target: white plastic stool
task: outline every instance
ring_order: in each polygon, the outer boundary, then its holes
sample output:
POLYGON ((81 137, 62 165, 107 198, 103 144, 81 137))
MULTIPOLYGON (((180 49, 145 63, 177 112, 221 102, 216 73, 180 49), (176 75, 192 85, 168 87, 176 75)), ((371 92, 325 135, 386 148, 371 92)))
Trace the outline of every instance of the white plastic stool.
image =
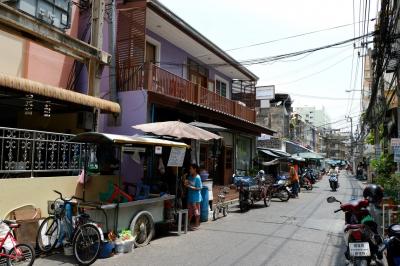
POLYGON ((178 218, 178 235, 182 234, 181 233, 182 227, 182 214, 186 214, 185 215, 184 233, 186 234, 188 230, 188 209, 180 209, 182 210, 177 210, 178 218))

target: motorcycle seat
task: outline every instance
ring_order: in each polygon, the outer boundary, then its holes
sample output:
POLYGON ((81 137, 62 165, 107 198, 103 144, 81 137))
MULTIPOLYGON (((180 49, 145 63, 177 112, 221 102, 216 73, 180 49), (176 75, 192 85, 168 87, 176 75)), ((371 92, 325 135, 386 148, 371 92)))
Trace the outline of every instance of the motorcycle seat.
POLYGON ((364 228, 363 227, 365 226, 362 224, 348 224, 347 226, 346 224, 345 231, 351 230, 364 228))
POLYGON ((400 239, 400 224, 392 224, 389 228, 388 230, 389 236, 393 236, 400 239))
POLYGON ((341 209, 345 211, 354 211, 359 210, 368 206, 369 204, 368 200, 356 200, 349 202, 341 205, 341 209))

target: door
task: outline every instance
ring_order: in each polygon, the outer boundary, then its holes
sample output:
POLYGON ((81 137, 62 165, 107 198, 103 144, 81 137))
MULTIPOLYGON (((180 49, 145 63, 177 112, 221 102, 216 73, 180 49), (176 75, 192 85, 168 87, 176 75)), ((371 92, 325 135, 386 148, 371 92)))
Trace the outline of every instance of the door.
POLYGON ((146 42, 146 62, 156 63, 156 46, 148 42, 146 42))
POLYGON ((188 59, 188 77, 191 82, 198 84, 205 88, 208 88, 208 69, 195 62, 192 60, 188 59))
POLYGON ((231 183, 232 182, 233 168, 233 151, 232 147, 226 146, 225 145, 224 154, 224 185, 227 185, 231 183))

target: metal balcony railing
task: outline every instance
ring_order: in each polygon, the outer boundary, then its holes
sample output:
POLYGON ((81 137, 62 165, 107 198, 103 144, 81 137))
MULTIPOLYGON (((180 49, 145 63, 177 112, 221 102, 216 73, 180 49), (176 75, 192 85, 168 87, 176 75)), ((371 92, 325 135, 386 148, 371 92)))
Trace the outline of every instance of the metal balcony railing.
POLYGON ((0 172, 4 179, 8 174, 25 173, 34 176, 34 173, 43 172, 55 172, 64 173, 69 172, 78 173, 83 167, 86 150, 86 145, 69 141, 75 135, 38 131, 12 128, 0 127, 0 172))
POLYGON ((185 79, 155 65, 149 63, 139 66, 120 67, 118 70, 118 87, 120 91, 127 91, 144 89, 168 96, 181 99, 188 102, 193 103, 235 116, 251 122, 256 122, 256 114, 254 110, 242 105, 237 101, 231 100, 190 81, 185 79))

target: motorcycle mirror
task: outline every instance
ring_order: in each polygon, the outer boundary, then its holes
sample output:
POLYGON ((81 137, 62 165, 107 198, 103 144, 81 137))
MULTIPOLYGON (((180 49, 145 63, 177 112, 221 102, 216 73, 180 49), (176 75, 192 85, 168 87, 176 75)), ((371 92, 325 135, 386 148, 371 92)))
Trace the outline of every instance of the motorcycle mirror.
POLYGON ((327 198, 327 202, 329 203, 338 202, 338 201, 335 197, 331 196, 327 198))

